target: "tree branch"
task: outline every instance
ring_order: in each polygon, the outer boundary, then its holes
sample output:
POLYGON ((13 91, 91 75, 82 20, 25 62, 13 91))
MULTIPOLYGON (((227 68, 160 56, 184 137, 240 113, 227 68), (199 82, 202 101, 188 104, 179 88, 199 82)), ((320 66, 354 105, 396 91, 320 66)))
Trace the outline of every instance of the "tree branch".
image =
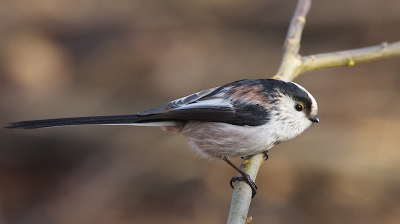
POLYGON ((302 64, 301 73, 303 73, 317 70, 335 67, 346 66, 354 66, 355 64, 374 61, 400 56, 400 41, 389 44, 385 43, 380 44, 380 45, 351 50, 341 51, 337 52, 320 54, 307 56, 301 58, 302 64))
MULTIPOLYGON (((232 197, 230 210, 227 223, 232 224, 242 224, 246 223, 248 211, 249 210, 252 197, 252 190, 246 182, 242 181, 238 181, 235 186, 232 197)), ((258 171, 260 167, 264 160, 263 155, 261 154, 245 157, 242 164, 240 168, 244 171, 255 181, 258 171)))
POLYGON ((291 21, 285 40, 284 47, 284 51, 282 60, 276 75, 274 78, 283 80, 288 81, 292 80, 300 74, 301 70, 301 58, 298 53, 300 49, 300 44, 302 32, 306 22, 306 16, 311 6, 311 0, 299 0, 294 14, 291 21))

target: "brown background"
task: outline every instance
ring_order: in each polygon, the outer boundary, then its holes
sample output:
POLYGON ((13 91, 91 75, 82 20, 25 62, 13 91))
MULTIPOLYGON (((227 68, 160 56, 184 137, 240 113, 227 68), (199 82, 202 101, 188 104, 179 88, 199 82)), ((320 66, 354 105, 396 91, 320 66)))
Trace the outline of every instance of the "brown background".
MULTIPOLYGON (((201 90, 245 78, 268 78, 274 75, 281 59, 282 44, 297 1, 261 0, 184 1, 180 0, 156 1, 147 0, 85 1, 20 0, 16 1, 1 0, 0 6, 0 124, 4 126, 11 121, 78 116, 128 114, 201 90)), ((228 214, 231 192, 228 182, 235 172, 223 162, 203 160, 196 157, 182 136, 165 133, 156 128, 120 126, 85 126, 28 131, 0 129, 0 223, 61 223, 225 223, 228 214)), ((319 104, 321 122, 297 139, 277 146, 270 151, 270 159, 263 164, 257 179, 259 192, 254 199, 249 213, 257 223, 400 223, 400 58, 345 68, 338 68, 309 73, 295 80, 313 93, 319 104)), ((306 55, 357 48, 400 40, 400 1, 379 0, 314 0, 303 37, 301 53, 306 55)))

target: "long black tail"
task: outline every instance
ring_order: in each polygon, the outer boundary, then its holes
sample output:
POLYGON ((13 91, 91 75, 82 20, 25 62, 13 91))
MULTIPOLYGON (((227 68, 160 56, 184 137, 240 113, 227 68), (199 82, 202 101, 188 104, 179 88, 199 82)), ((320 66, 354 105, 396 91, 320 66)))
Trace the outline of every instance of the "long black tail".
POLYGON ((173 126, 178 123, 185 122, 190 120, 210 122, 222 122, 237 125, 243 125, 242 117, 234 117, 234 111, 230 108, 188 108, 190 109, 171 110, 165 113, 147 114, 141 115, 137 114, 131 115, 104 116, 86 117, 64 118, 40 120, 23 121, 12 123, 5 127, 9 129, 32 129, 53 127, 81 125, 101 124, 108 125, 127 125, 150 126, 173 126))
POLYGON ((116 116, 104 116, 86 117, 64 118, 53 119, 39 120, 23 121, 12 123, 5 127, 9 129, 32 129, 53 127, 66 126, 82 125, 101 124, 106 124, 110 125, 115 124, 131 124, 143 121, 143 119, 147 120, 146 117, 148 116, 132 115, 118 115, 116 116))

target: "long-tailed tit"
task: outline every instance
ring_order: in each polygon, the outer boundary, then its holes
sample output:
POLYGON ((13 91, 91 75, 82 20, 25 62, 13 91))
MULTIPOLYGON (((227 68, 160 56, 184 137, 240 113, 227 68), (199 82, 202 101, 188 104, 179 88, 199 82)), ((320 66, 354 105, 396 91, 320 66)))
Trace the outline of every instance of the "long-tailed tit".
POLYGON ((319 123, 317 102, 305 88, 295 83, 272 79, 261 79, 259 80, 242 80, 202 91, 187 96, 132 115, 83 117, 22 121, 9 124, 6 128, 15 129, 13 128, 30 129, 93 124, 110 125, 159 126, 164 130, 176 133, 181 133, 188 138, 190 145, 202 156, 206 158, 221 158, 241 173, 242 177, 233 179, 230 181, 245 180, 252 188, 254 197, 257 187, 247 174, 234 165, 228 157, 243 156, 264 152, 266 156, 269 149, 279 143, 294 138, 306 130, 314 123, 319 123))

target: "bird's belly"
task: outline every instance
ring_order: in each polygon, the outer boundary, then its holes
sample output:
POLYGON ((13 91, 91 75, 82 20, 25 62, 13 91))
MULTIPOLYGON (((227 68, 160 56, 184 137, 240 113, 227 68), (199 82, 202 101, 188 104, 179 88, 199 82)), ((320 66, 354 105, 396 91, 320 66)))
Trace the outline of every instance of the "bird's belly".
POLYGON ((220 158, 224 156, 232 157, 239 156, 244 156, 262 152, 272 147, 275 141, 275 140, 270 137, 272 136, 265 127, 261 126, 254 127, 233 125, 224 123, 208 122, 188 122, 182 130, 182 134, 188 137, 190 145, 202 156, 207 158, 211 158, 215 157, 220 158))

